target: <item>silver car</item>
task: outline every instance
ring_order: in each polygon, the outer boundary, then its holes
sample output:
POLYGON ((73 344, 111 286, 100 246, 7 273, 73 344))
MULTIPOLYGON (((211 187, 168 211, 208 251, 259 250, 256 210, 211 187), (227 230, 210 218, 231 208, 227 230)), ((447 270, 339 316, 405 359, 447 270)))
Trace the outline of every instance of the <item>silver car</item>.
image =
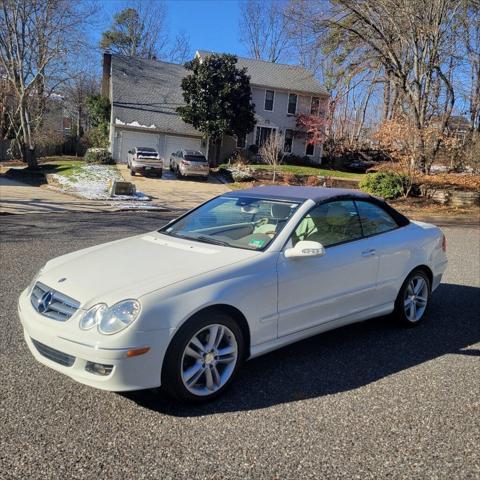
POLYGON ((207 181, 209 174, 209 165, 206 158, 202 152, 193 150, 182 150, 172 153, 170 160, 170 170, 176 174, 178 178, 189 176, 200 177, 207 181))
POLYGON ((160 177, 162 176, 163 168, 163 160, 154 148, 146 147, 136 147, 128 152, 127 166, 130 170, 132 176, 140 172, 144 174, 149 173, 155 174, 160 177))

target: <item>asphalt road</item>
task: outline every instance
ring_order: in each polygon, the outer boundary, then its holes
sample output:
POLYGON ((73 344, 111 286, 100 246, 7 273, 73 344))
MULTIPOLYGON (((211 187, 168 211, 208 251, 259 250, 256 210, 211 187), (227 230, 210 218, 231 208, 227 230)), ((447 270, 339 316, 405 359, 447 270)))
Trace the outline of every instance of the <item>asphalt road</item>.
POLYGON ((230 391, 217 402, 201 407, 182 407, 151 391, 126 395, 98 391, 81 385, 35 362, 25 346, 16 312, 17 297, 36 272, 49 258, 83 247, 152 229, 164 222, 160 213, 82 214, 1 217, 0 406, 0 479, 85 479, 253 478, 257 479, 396 478, 437 479, 480 478, 480 230, 469 228, 446 228, 450 267, 434 298, 428 322, 414 329, 400 329, 384 318, 355 325, 309 339, 247 363, 230 391))

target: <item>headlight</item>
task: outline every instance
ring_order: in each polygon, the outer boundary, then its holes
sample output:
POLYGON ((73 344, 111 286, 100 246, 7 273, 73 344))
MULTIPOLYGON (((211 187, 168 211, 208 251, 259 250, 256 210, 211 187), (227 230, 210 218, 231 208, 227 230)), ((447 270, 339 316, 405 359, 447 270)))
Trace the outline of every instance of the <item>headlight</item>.
POLYGON ((108 335, 116 333, 122 330, 135 321, 140 312, 140 303, 135 300, 125 300, 118 303, 107 309, 102 315, 98 325, 98 329, 100 333, 108 335))
POLYGON ((103 334, 108 335, 117 333, 124 329, 136 320, 139 314, 141 309, 139 301, 133 300, 124 300, 110 307, 104 304, 98 304, 89 309, 81 318, 79 324, 80 328, 84 330, 90 329, 96 325, 98 326, 98 331, 103 334))
POLYGON ((80 320, 79 325, 82 330, 88 330, 92 328, 98 324, 103 314, 107 309, 107 305, 103 304, 97 304, 91 308, 82 316, 80 320))

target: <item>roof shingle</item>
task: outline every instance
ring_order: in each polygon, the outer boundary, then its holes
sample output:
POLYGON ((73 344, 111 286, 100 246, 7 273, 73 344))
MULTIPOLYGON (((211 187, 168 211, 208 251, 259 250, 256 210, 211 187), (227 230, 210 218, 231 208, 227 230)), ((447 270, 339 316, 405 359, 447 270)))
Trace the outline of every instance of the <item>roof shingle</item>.
MULTIPOLYGON (((324 86, 314 77, 313 73, 301 66, 276 63, 255 59, 251 59, 237 56, 237 66, 241 68, 245 67, 250 78, 251 84, 259 86, 268 87, 302 93, 325 95, 329 95, 324 86)), ((216 53, 199 49, 198 54, 203 58, 214 53, 216 53)))

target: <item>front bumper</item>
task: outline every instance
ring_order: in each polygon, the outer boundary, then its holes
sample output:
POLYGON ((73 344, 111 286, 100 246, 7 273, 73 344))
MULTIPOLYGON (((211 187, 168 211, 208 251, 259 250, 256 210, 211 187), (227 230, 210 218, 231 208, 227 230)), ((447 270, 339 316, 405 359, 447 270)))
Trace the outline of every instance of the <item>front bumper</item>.
POLYGON ((67 324, 73 322, 78 326, 78 318, 76 314, 66 322, 59 322, 40 315, 32 307, 26 290, 19 297, 18 312, 24 331, 25 341, 32 354, 37 361, 83 384, 108 391, 127 391, 151 388, 160 386, 163 357, 173 332, 167 329, 150 332, 132 332, 127 335, 122 335, 123 346, 114 335, 105 337, 105 343, 83 341, 80 334, 76 336, 72 334, 72 328, 68 329, 67 324), (105 376, 87 370, 87 362, 111 366, 111 372, 105 376), (127 357, 127 352, 134 348, 150 347, 149 351, 141 356, 127 357), (67 362, 63 361, 66 357, 74 360, 67 362), (47 356, 44 352, 54 352, 47 356))

